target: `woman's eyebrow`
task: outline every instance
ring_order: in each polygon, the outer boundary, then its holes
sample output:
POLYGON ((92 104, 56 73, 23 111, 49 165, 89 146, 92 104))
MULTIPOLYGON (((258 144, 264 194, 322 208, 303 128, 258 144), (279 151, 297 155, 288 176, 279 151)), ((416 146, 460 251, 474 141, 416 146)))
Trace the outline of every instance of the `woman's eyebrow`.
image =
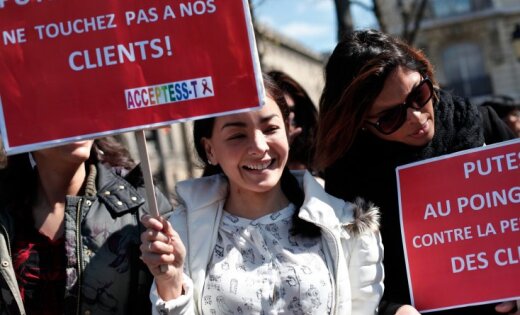
POLYGON ((278 115, 276 114, 271 114, 273 115, 266 116, 261 118, 260 121, 261 123, 265 123, 273 119, 274 118, 278 117, 278 115))
POLYGON ((221 130, 222 130, 228 127, 244 127, 247 125, 243 122, 237 121, 235 122, 231 121, 233 122, 228 122, 224 124, 221 128, 221 130))
MULTIPOLYGON (((223 126, 221 127, 221 131, 222 130, 229 127, 246 127, 247 124, 245 122, 237 121, 233 121, 223 124, 223 126)), ((262 117, 260 119, 260 123, 262 124, 270 121, 274 118, 279 117, 279 115, 275 114, 273 114, 268 116, 262 117)))

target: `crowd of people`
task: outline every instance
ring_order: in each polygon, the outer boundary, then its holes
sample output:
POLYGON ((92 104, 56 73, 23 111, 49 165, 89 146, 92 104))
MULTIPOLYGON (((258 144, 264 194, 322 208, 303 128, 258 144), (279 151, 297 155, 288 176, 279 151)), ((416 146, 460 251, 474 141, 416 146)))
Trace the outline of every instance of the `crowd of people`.
MULTIPOLYGON (((360 30, 346 35, 336 46, 325 67, 325 85, 317 108, 299 82, 282 71, 272 71, 262 76, 267 98, 261 109, 194 121, 193 147, 204 170, 202 177, 179 182, 176 188, 175 210, 160 190, 155 189, 160 217, 150 215, 141 172, 123 146, 110 137, 72 143, 52 148, 0 158, 0 314, 382 314, 419 315, 410 298, 401 230, 395 168, 405 164, 520 137, 519 106, 490 103, 477 106, 439 87, 431 63, 421 51, 388 34, 372 30, 360 30)), ((431 314, 520 314, 517 300, 454 309, 431 314)))

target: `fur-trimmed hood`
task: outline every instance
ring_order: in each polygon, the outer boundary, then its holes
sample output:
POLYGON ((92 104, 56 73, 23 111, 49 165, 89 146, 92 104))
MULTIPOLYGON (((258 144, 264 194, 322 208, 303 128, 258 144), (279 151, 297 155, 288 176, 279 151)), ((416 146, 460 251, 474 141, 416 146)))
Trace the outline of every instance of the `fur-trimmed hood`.
POLYGON ((346 226, 348 230, 355 235, 363 234, 370 231, 372 232, 379 231, 380 223, 380 213, 379 208, 370 202, 367 203, 363 198, 357 197, 354 203, 354 222, 350 225, 346 226))

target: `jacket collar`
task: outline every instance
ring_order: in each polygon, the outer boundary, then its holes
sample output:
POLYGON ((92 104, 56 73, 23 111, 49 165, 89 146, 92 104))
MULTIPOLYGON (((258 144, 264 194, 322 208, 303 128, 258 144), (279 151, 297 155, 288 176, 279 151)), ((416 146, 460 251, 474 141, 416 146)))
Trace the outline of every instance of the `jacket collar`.
POLYGON ((332 227, 337 226, 342 222, 348 221, 348 222, 352 221, 352 211, 345 211, 347 210, 345 201, 328 194, 314 177, 307 171, 294 171, 293 173, 300 183, 305 195, 305 199, 299 213, 299 217, 315 224, 332 227))
POLYGON ((144 198, 140 195, 134 186, 106 166, 98 162, 97 167, 97 178, 96 183, 97 191, 97 195, 107 206, 110 211, 117 214, 122 214, 140 206, 145 202, 144 198))
MULTIPOLYGON (((326 226, 337 225, 339 220, 346 219, 352 221, 352 211, 345 211, 345 202, 326 193, 322 187, 308 171, 291 171, 298 181, 304 191, 305 199, 300 211, 299 216, 303 219, 319 225, 326 226)), ((205 209, 209 205, 217 202, 224 201, 227 197, 229 189, 229 184, 227 179, 223 173, 211 176, 203 177, 179 182, 176 187, 177 193, 181 200, 178 200, 185 205, 189 212, 205 209)))
MULTIPOLYGON (((114 214, 119 215, 123 214, 142 205, 145 201, 134 187, 134 186, 122 177, 118 175, 111 169, 100 163, 96 163, 93 171, 90 165, 87 177, 86 198, 92 197, 97 194, 98 198, 104 203, 109 211, 114 214), (87 189, 92 192, 87 193, 87 189)), ((0 225, 4 226, 11 236, 14 230, 13 222, 7 208, 0 211, 0 225)))
POLYGON ((176 186, 176 192, 180 199, 179 201, 185 205, 187 209, 202 209, 209 205, 222 200, 225 200, 229 191, 229 184, 226 176, 222 174, 217 174, 215 175, 202 177, 179 182, 176 186))

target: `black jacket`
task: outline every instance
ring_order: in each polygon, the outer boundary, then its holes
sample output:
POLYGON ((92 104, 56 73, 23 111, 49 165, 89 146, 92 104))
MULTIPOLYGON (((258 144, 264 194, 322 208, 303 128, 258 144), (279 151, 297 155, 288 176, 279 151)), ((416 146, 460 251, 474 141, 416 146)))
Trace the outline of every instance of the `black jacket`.
MULTIPOLYGON (((140 235, 144 230, 139 218, 148 211, 148 205, 144 198, 145 194, 141 173, 138 167, 123 177, 115 173, 116 169, 109 168, 99 163, 95 167, 91 165, 84 196, 67 196, 65 207, 65 223, 66 281, 64 293, 64 314, 151 314, 151 307, 149 293, 153 277, 146 266, 140 259, 140 235)), ((4 204, 0 211, 0 314, 26 314, 21 298, 12 262, 12 243, 16 237, 14 217, 18 214, 4 204)), ((167 216, 171 213, 172 207, 164 195, 156 191, 159 212, 167 216)))
MULTIPOLYGON (((400 228, 395 170, 397 166, 428 158, 435 157, 459 151, 514 138, 514 135, 491 108, 478 108, 460 98, 455 97, 443 91, 439 91, 440 100, 434 105, 435 117, 435 135, 431 142, 424 147, 412 147, 400 143, 385 141, 367 132, 361 132, 348 152, 326 170, 324 175, 326 191, 338 197, 351 201, 360 196, 379 205, 382 215, 381 233, 385 251, 385 290, 379 313, 387 315, 392 314, 403 304, 410 304, 410 300, 403 247, 400 228)), ((496 314, 490 305, 428 314, 496 314)))

